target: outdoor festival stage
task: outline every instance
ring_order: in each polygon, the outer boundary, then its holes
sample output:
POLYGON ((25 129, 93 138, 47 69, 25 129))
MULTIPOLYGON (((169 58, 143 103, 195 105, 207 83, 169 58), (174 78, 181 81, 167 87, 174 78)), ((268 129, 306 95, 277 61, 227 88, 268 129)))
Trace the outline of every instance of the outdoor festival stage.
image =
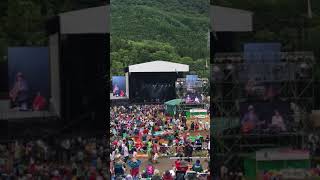
POLYGON ((129 98, 125 96, 126 97, 122 97, 118 96, 118 97, 113 95, 113 93, 110 93, 110 100, 128 100, 129 98))
POLYGON ((24 121, 27 119, 40 119, 53 118, 57 116, 56 113, 48 111, 19 111, 16 109, 11 109, 10 106, 10 100, 5 99, 1 99, 3 100, 0 100, 0 120, 9 121, 13 121, 11 120, 18 121, 24 121))

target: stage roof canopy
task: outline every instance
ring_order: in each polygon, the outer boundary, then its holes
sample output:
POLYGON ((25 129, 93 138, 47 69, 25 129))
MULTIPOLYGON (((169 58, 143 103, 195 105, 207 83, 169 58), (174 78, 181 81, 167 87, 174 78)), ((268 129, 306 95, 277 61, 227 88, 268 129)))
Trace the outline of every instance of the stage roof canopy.
POLYGON ((164 61, 153 61, 151 62, 143 63, 129 66, 128 71, 131 72, 189 72, 189 65, 182 64, 170 62, 164 61))
POLYGON ((242 10, 230 8, 218 6, 213 6, 213 4, 210 8, 210 12, 211 30, 217 32, 248 32, 252 31, 252 18, 253 20, 252 15, 253 13, 249 11, 242 10))
POLYGON ((98 33, 102 34, 109 33, 110 31, 109 24, 110 26, 110 19, 109 15, 110 13, 109 9, 109 5, 105 5, 107 6, 103 6, 85 9, 74 11, 67 12, 59 14, 60 28, 60 33, 63 34, 79 34, 98 33))

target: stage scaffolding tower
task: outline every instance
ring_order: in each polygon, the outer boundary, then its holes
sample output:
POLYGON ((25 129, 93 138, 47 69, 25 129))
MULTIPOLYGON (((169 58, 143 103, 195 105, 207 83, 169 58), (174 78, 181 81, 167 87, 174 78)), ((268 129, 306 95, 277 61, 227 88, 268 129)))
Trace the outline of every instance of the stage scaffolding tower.
POLYGON ((278 55, 280 60, 277 62, 261 61, 259 54, 255 54, 252 62, 246 61, 243 53, 216 53, 211 68, 211 89, 214 96, 210 98, 213 113, 212 118, 211 135, 214 145, 213 146, 215 165, 228 164, 232 164, 236 165, 244 155, 251 153, 259 149, 264 148, 288 147, 297 148, 306 148, 305 143, 306 135, 312 126, 308 118, 308 114, 314 109, 314 103, 315 91, 314 86, 315 82, 314 71, 315 58, 312 52, 282 52, 278 55), (239 103, 248 99, 244 89, 249 80, 254 81, 258 84, 261 83, 270 83, 274 84, 280 88, 281 92, 278 98, 290 102, 292 112, 290 115, 293 120, 291 127, 292 131, 286 133, 272 134, 244 134, 239 131, 237 127, 240 127, 240 110, 239 103))

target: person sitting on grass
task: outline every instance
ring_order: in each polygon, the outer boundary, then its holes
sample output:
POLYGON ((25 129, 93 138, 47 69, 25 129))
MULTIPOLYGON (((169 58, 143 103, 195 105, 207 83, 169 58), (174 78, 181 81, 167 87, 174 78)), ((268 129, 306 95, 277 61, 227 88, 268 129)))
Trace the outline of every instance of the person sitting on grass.
POLYGON ((198 173, 199 173, 203 172, 203 168, 200 162, 200 160, 196 160, 196 163, 192 166, 192 170, 198 173))
POLYGON ((152 177, 154 173, 154 166, 153 165, 149 163, 146 168, 146 171, 147 177, 152 177))
POLYGON ((157 169, 155 169, 153 177, 152 176, 151 180, 162 180, 161 176, 160 175, 160 171, 157 169))
POLYGON ((163 174, 162 179, 163 180, 173 180, 174 179, 171 174, 169 170, 168 170, 163 174))

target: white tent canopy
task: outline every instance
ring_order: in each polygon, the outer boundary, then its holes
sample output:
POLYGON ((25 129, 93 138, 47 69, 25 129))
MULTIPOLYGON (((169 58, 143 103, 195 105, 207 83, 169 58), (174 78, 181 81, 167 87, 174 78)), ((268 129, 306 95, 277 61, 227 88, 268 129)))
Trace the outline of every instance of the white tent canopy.
POLYGON ((110 22, 109 24, 110 20, 109 13, 110 15, 109 6, 108 4, 107 6, 103 6, 91 8, 80 10, 63 13, 59 14, 60 20, 60 30, 61 34, 74 34, 101 33, 109 33, 110 31, 110 26, 109 28, 110 22))
POLYGON ((247 32, 252 31, 252 12, 243 10, 236 9, 223 7, 219 6, 215 6, 211 5, 210 10, 211 30, 217 32, 247 32))
POLYGON ((151 62, 143 63, 129 66, 129 72, 188 72, 189 70, 189 65, 182 64, 170 62, 164 61, 153 61, 151 62))

